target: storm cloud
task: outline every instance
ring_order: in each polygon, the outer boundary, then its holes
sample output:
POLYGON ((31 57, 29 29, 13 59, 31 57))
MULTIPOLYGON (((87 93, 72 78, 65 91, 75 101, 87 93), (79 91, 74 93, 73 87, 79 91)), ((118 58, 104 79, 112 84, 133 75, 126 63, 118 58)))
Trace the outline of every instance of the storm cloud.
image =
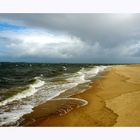
POLYGON ((20 28, 18 31, 14 28, 0 30, 0 59, 8 60, 8 58, 17 61, 29 61, 58 62, 83 63, 81 62, 88 63, 139 63, 140 58, 140 14, 0 14, 0 23, 7 23, 10 25, 20 27, 25 27, 25 29, 20 28))

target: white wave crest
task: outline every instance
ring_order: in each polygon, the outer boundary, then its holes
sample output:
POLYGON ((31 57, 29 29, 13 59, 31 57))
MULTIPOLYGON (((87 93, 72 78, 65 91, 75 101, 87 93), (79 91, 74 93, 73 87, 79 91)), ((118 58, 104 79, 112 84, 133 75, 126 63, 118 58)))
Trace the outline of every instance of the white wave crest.
POLYGON ((67 79, 69 82, 80 84, 90 82, 91 80, 90 79, 96 76, 101 72, 103 72, 106 68, 107 70, 108 66, 96 66, 93 68, 86 69, 88 68, 82 68, 81 70, 76 73, 71 77, 67 79))
POLYGON ((3 106, 7 104, 16 100, 18 100, 29 97, 30 96, 35 95, 33 94, 37 92, 39 87, 43 86, 45 83, 44 81, 38 79, 40 78, 36 77, 35 76, 36 81, 34 83, 29 85, 29 88, 17 94, 16 95, 9 98, 1 102, 0 101, 0 106, 3 106))

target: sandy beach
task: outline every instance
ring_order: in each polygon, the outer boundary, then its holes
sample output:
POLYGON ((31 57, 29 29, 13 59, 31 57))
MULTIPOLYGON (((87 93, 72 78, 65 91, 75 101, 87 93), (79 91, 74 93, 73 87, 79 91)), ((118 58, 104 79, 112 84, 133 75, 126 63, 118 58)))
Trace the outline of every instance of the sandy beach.
POLYGON ((100 79, 96 80, 91 84, 91 88, 82 93, 72 96, 68 99, 64 98, 65 99, 55 99, 51 101, 46 102, 46 103, 34 108, 33 112, 24 116, 23 119, 25 120, 21 124, 21 126, 140 126, 140 75, 139 73, 140 69, 140 65, 114 65, 110 70, 101 75, 100 79))

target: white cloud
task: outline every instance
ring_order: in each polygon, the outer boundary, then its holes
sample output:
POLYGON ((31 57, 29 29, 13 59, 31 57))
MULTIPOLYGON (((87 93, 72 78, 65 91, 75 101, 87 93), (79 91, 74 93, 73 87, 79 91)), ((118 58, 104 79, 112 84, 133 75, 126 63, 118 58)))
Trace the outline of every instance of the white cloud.
POLYGON ((53 59, 55 61, 60 60, 58 59, 65 60, 71 60, 72 62, 77 60, 82 62, 83 60, 88 62, 89 60, 93 60, 103 58, 110 59, 108 58, 119 57, 129 57, 134 56, 140 52, 140 41, 129 42, 121 45, 122 46, 113 47, 109 48, 103 47, 97 42, 92 43, 92 45, 87 43, 87 42, 82 41, 80 38, 66 34, 56 34, 41 30, 35 30, 25 29, 27 30, 13 31, 0 31, 1 46, 0 47, 0 58, 3 57, 20 58, 24 59, 32 57, 37 58, 42 58, 42 60, 49 60, 53 59))
POLYGON ((30 30, 26 30, 18 32, 8 31, 1 31, 1 33, 0 37, 2 38, 6 38, 5 44, 2 46, 6 51, 7 54, 11 56, 21 57, 32 56, 48 58, 55 58, 55 59, 59 58, 63 58, 67 59, 79 57, 83 54, 89 49, 86 43, 85 43, 78 38, 77 37, 73 37, 66 35, 57 35, 45 32, 46 31, 30 30), (8 39, 8 43, 7 41, 8 39))
POLYGON ((135 58, 140 56, 140 37, 139 39, 140 32, 139 23, 140 21, 139 14, 134 15, 126 14, 128 15, 120 14, 58 14, 4 14, 0 16, 1 21, 6 21, 11 24, 16 25, 20 25, 28 27, 23 30, 11 30, 0 31, 0 58, 4 57, 15 57, 16 61, 20 58, 24 58, 21 60, 29 60, 31 57, 33 61, 42 60, 48 60, 47 62, 57 61, 58 62, 62 62, 66 60, 69 62, 104 62, 114 62, 114 60, 120 62, 120 59, 129 61, 131 57, 135 58))

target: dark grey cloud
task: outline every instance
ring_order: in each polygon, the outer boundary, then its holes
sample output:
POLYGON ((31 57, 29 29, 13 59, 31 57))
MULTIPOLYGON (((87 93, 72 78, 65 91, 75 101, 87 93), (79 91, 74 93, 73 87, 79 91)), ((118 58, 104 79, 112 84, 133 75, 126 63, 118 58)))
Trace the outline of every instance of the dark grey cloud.
MULTIPOLYGON (((36 29, 42 29, 51 32, 55 33, 56 35, 63 34, 73 37, 79 38, 83 42, 85 46, 80 49, 76 49, 76 48, 81 46, 76 46, 72 47, 72 51, 68 46, 63 50, 61 49, 57 50, 66 55, 75 54, 74 49, 80 52, 78 56, 78 53, 69 59, 65 60, 64 58, 56 58, 60 61, 68 61, 77 62, 75 61, 84 62, 112 62, 139 62, 140 50, 139 44, 140 38, 140 14, 0 14, 0 21, 5 21, 10 22, 15 24, 31 26, 30 27, 36 29), (84 57, 81 55, 85 54, 84 57), (99 44, 98 46, 94 44, 99 44)), ((53 60, 54 62, 57 59, 53 58, 48 57, 49 61, 53 60)))
POLYGON ((108 42, 112 44, 117 43, 120 41, 126 40, 131 37, 136 37, 136 33, 139 33, 140 29, 139 27, 140 21, 140 15, 138 14, 133 14, 131 18, 129 19, 125 18, 125 13, 124 15, 123 13, 124 17, 122 15, 118 14, 11 14, 5 14, 0 16, 0 17, 10 19, 17 22, 18 23, 23 23, 32 26, 43 28, 45 29, 68 33, 72 35, 75 35, 87 41, 98 41, 109 44, 108 43, 108 42), (121 18, 118 16, 122 16, 121 18))

